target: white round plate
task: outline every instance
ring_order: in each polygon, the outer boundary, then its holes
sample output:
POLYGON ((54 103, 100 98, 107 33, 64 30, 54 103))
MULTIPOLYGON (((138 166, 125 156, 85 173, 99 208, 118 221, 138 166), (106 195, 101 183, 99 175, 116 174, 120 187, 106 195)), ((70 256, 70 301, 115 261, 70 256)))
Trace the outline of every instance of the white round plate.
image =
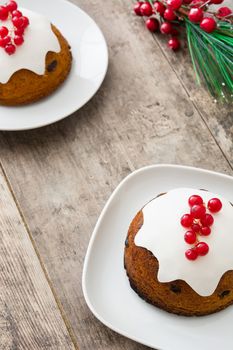
POLYGON ((0 130, 26 130, 41 127, 53 123, 66 117, 76 111, 89 101, 97 91, 102 83, 106 73, 108 64, 108 52, 106 43, 102 33, 97 25, 86 13, 76 6, 65 0, 41 0, 37 1, 31 0, 20 0, 20 7, 26 8, 43 14, 49 18, 53 24, 58 27, 71 45, 73 57, 73 64, 71 72, 68 78, 62 86, 54 93, 45 99, 30 105, 19 107, 6 107, 0 106, 0 130))
POLYGON ((179 187, 204 188, 221 195, 233 203, 233 177, 200 169, 171 165, 158 165, 143 168, 133 173, 121 182, 108 201, 96 225, 90 242, 85 260, 83 274, 83 291, 87 304, 96 317, 107 326, 120 334, 156 349, 165 350, 217 350, 221 349, 228 350, 233 350, 233 334, 232 330, 233 318, 233 306, 210 316, 189 318, 170 314, 144 302, 130 287, 123 265, 124 244, 130 223, 135 215, 144 205, 158 194, 179 187))

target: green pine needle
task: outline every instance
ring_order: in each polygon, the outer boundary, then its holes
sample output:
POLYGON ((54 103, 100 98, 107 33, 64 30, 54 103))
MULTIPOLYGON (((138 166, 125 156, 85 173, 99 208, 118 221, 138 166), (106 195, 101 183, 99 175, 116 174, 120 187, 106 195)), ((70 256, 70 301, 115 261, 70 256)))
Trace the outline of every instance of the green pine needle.
POLYGON ((218 30, 214 31, 213 33, 209 34, 202 30, 199 25, 193 23, 186 19, 186 25, 189 48, 198 83, 203 81, 214 98, 222 100, 226 102, 233 102, 233 33, 232 24, 225 22, 218 23, 218 30))

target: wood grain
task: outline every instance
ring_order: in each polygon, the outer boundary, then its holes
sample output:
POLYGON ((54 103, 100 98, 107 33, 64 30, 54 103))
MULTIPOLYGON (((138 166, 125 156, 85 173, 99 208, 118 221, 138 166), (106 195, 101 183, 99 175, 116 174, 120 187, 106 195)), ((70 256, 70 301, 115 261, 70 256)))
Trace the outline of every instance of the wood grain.
POLYGON ((0 349, 9 350, 41 349, 68 350, 74 350, 72 343, 61 315, 43 271, 28 234, 5 180, 1 170, 0 171, 0 225, 1 229, 0 240, 0 343, 0 349))
MULTIPOLYGON (((66 316, 75 334, 80 350, 140 350, 146 348, 113 333, 98 322, 86 307, 81 288, 81 278, 83 262, 90 236, 104 203, 118 183, 128 174, 135 169, 145 165, 157 163, 171 163, 192 165, 232 174, 230 157, 220 149, 220 143, 199 109, 190 97, 189 90, 194 89, 194 82, 188 89, 183 81, 188 81, 189 70, 178 71, 156 41, 143 29, 140 20, 131 15, 131 2, 122 0, 108 1, 103 4, 100 0, 72 0, 92 15, 104 32, 108 43, 110 54, 109 70, 103 85, 97 95, 84 107, 69 118, 57 124, 35 131, 16 133, 2 133, 0 138, 1 152, 0 158, 30 229, 36 245, 57 295, 61 300, 66 316)), ((175 59, 186 64, 187 59, 181 53, 175 59)), ((226 135, 221 142, 231 144, 231 137, 226 135)), ((219 125, 217 120, 213 121, 219 125)))

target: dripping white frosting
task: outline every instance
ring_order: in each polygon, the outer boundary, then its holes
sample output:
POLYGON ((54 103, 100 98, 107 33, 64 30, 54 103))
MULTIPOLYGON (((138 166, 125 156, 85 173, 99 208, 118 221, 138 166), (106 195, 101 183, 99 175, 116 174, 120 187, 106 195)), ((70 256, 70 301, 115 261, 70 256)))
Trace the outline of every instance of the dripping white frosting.
POLYGON ((214 292, 223 274, 228 271, 233 269, 233 208, 229 201, 218 195, 205 191, 187 188, 179 188, 170 191, 166 194, 155 199, 148 203, 142 210, 144 221, 143 225, 135 237, 135 244, 145 248, 152 252, 159 262, 158 280, 161 282, 170 282, 178 279, 183 280, 187 283, 201 296, 209 296, 214 292), (200 257, 195 261, 189 261, 185 256, 185 252, 190 246, 184 240, 184 236, 186 229, 181 226, 180 221, 182 215, 189 212, 188 198, 193 194, 197 194, 201 196, 206 204, 209 199, 216 197, 220 199, 223 205, 222 209, 219 213, 213 214, 215 220, 212 229, 211 235, 207 237, 201 236, 201 241, 208 243, 210 249, 208 254, 204 257, 200 257))
MULTIPOLYGON (((21 8, 20 11, 29 18, 30 24, 25 30, 24 39, 25 40, 22 46, 18 46, 15 54, 10 56, 5 52, 3 48, 0 48, 0 83, 5 84, 16 71, 23 69, 27 69, 39 75, 43 75, 45 72, 45 59, 48 52, 50 51, 58 53, 61 50, 59 42, 52 30, 50 21, 44 16, 28 10, 21 8)), ((8 20, 0 23, 9 29, 12 30, 12 22, 8 20)))

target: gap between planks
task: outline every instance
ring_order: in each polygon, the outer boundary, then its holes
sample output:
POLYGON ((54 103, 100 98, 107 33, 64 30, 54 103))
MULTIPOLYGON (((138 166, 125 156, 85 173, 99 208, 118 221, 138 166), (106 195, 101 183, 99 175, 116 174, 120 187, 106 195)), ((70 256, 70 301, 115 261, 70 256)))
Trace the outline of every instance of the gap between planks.
POLYGON ((3 173, 6 183, 11 194, 23 223, 24 226, 31 242, 34 250, 39 262, 46 279, 47 282, 50 288, 56 304, 60 312, 61 316, 69 335, 74 346, 75 350, 79 350, 79 346, 78 345, 74 334, 71 326, 65 315, 65 313, 63 309, 63 307, 56 293, 48 274, 38 250, 36 246, 36 244, 31 233, 28 225, 24 216, 12 187, 1 161, 0 162, 0 167, 3 173))

